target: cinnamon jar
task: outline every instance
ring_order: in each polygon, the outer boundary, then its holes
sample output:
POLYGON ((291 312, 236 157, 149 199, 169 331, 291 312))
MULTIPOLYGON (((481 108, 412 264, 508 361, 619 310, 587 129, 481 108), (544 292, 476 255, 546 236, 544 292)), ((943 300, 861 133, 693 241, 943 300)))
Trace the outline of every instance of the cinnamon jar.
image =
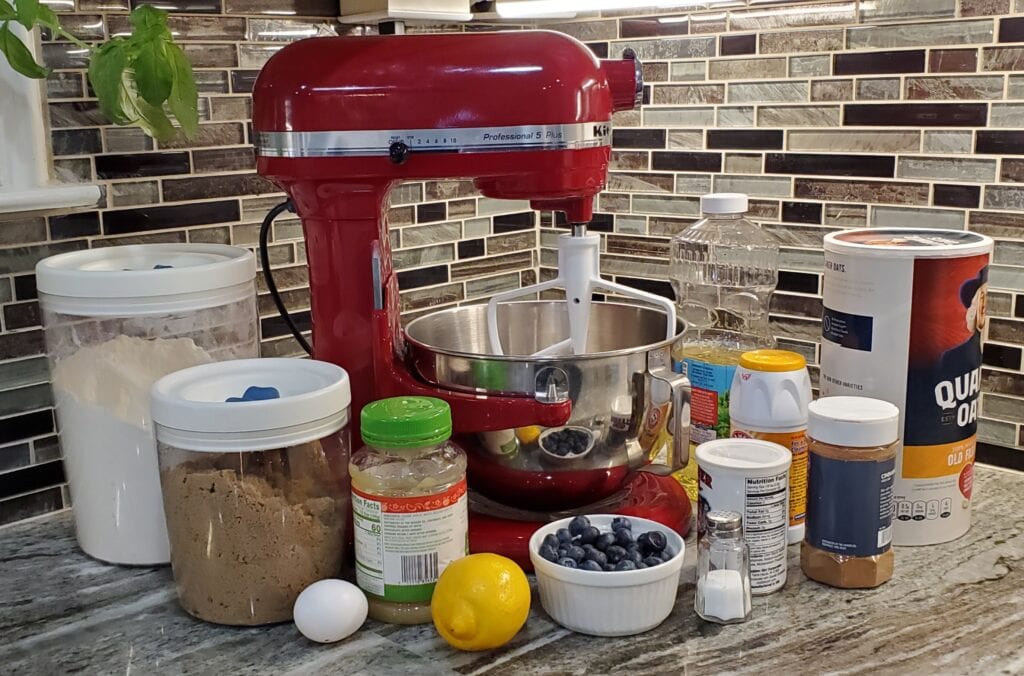
POLYGON ((809 452, 807 509, 805 538, 801 546, 801 567, 807 578, 839 588, 866 588, 877 587, 892 577, 894 556, 891 549, 893 494, 898 444, 899 409, 889 402, 861 397, 825 397, 809 404, 808 432, 809 452))

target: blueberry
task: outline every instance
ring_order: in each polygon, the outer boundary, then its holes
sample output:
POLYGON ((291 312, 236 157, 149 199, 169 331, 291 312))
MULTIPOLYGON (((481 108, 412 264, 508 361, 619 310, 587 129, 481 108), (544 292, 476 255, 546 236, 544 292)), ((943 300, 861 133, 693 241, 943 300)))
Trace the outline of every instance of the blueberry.
POLYGON ((571 541, 572 537, 569 529, 561 528, 556 531, 556 538, 559 543, 567 543, 571 541))
POLYGON ((575 545, 571 545, 567 550, 567 556, 571 558, 577 562, 577 563, 585 559, 585 552, 583 548, 575 545))
POLYGON ((574 569, 578 567, 577 562, 571 558, 567 557, 559 559, 557 563, 561 566, 574 569))
POLYGON ((542 544, 539 550, 539 553, 541 557, 549 561, 556 562, 558 558, 557 551, 556 549, 547 544, 542 544))
POLYGON ((564 558, 568 556, 568 549, 565 547, 560 547, 556 550, 559 559, 560 558, 564 558))
POLYGON ((641 534, 637 539, 643 549, 649 553, 654 553, 663 551, 667 544, 667 538, 664 533, 657 531, 651 531, 641 534))
POLYGON ((552 547, 553 549, 557 549, 559 545, 559 541, 556 536, 552 534, 547 534, 542 541, 542 545, 546 545, 552 547))
POLYGON ((614 517, 611 523, 611 527, 613 531, 618 530, 621 528, 631 529, 632 524, 628 518, 624 517, 614 517))
POLYGON ((615 531, 615 536, 616 544, 620 546, 625 547, 634 542, 634 539, 631 530, 626 528, 621 528, 615 531))
POLYGON ((667 561, 674 557, 676 554, 667 548, 660 553, 661 561, 667 561))
POLYGON ((623 560, 627 557, 627 553, 625 549, 617 545, 611 545, 605 552, 609 563, 616 564, 623 560))
POLYGON ((645 569, 649 567, 645 564, 646 563, 641 562, 637 564, 636 563, 637 569, 645 569))
POLYGON ((616 542, 616 538, 614 534, 610 533, 602 533, 595 541, 594 545, 598 550, 605 551, 616 542))
POLYGON ((621 571, 636 570, 637 568, 636 564, 630 560, 622 560, 615 565, 614 570, 621 571))
POLYGON ((638 550, 627 550, 627 555, 625 560, 631 560, 636 564, 640 564, 643 560, 643 558, 638 550))
POLYGON ((573 518, 568 527, 569 532, 573 535, 578 535, 582 534, 583 530, 592 525, 587 517, 582 515, 573 518))
POLYGON ((585 545, 594 543, 601 534, 599 529, 593 526, 589 526, 582 531, 579 537, 580 539, 580 543, 585 545))
POLYGON ((591 571, 602 571, 604 570, 603 566, 595 561, 591 560, 584 560, 578 567, 579 569, 591 571))
POLYGON ((594 549, 594 550, 587 552, 585 556, 586 560, 591 560, 597 563, 602 566, 608 563, 607 557, 605 553, 599 550, 594 549))
POLYGON ((662 561, 659 557, 653 556, 647 556, 643 561, 644 564, 649 567, 660 565, 662 561))
POLYGON ((581 545, 585 552, 598 551, 594 545, 592 544, 586 543, 588 544, 583 544, 581 545))
POLYGON ((609 563, 604 565, 603 568, 604 571, 608 571, 609 572, 614 570, 615 569, 614 565, 609 563))

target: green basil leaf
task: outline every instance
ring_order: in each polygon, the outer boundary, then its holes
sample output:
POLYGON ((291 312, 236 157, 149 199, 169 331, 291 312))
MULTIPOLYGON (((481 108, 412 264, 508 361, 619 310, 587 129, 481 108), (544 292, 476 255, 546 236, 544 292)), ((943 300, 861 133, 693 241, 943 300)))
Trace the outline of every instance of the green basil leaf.
POLYGON ((14 7, 6 0, 0 0, 0 20, 17 19, 17 14, 14 7))
POLYGON ((94 52, 91 59, 88 74, 89 80, 97 96, 101 110, 115 124, 130 124, 133 120, 125 110, 123 103, 125 70, 127 65, 127 56, 125 42, 122 38, 114 38, 94 52))
POLYGON ((31 30, 34 26, 39 14, 40 5, 39 0, 14 0, 18 22, 22 24, 26 29, 31 30))
POLYGON ((135 29, 150 30, 158 30, 162 28, 166 29, 168 12, 167 12, 148 5, 141 5, 130 13, 130 21, 135 29))
POLYGON ((0 29, 0 53, 4 54, 12 68, 17 72, 29 78, 40 79, 46 78, 49 71, 35 61, 27 46, 10 30, 9 22, 4 22, 0 29))
POLYGON ((139 45, 132 63, 135 81, 142 98, 154 106, 160 106, 167 100, 171 93, 174 79, 174 70, 165 50, 165 41, 150 41, 139 45))
POLYGON ((148 134, 159 141, 167 141, 173 139, 176 135, 177 131, 167 116, 162 107, 153 106, 140 97, 136 102, 139 116, 136 123, 148 134))
POLYGON ((171 111, 188 138, 194 138, 198 130, 198 92, 191 66, 182 49, 174 43, 166 44, 166 50, 173 68, 173 81, 172 90, 168 102, 171 111))
POLYGON ((40 5, 37 18, 37 22, 46 27, 51 29, 55 29, 59 28, 59 21, 57 15, 50 8, 45 5, 40 5))

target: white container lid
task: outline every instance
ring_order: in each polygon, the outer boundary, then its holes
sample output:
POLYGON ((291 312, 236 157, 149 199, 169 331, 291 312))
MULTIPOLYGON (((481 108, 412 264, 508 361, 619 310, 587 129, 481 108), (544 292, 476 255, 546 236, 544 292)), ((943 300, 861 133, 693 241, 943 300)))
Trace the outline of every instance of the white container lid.
POLYGON ((824 237, 824 250, 828 252, 879 257, 912 258, 932 258, 955 257, 991 253, 995 243, 990 237, 974 232, 943 229, 908 228, 868 228, 847 230, 831 233, 824 237))
POLYGON ((793 431, 806 428, 808 406, 813 398, 811 381, 803 358, 798 354, 780 350, 758 350, 744 354, 735 372, 730 391, 729 406, 730 418, 735 426, 755 431, 793 431), (746 365, 758 366, 758 356, 768 370, 750 368, 746 365), (792 366, 794 370, 780 370, 792 366))
POLYGON ((896 441, 899 435, 899 408, 890 402, 864 397, 835 396, 817 399, 808 406, 808 436, 818 441, 834 445, 861 448, 885 446, 896 441))
POLYGON ((710 467, 725 470, 731 470, 752 476, 775 473, 788 468, 792 462, 792 452, 777 443, 757 439, 737 438, 726 438, 709 441, 698 445, 695 452, 699 466, 710 467))
POLYGON ((256 274, 255 255, 247 249, 220 244, 143 244, 76 251, 48 257, 36 265, 37 288, 47 309, 65 314, 106 315, 144 314, 150 312, 183 311, 215 306, 236 300, 238 285, 251 283, 256 274))
POLYGON ((700 201, 700 206, 702 213, 709 214, 727 214, 746 213, 748 209, 748 195, 740 193, 712 193, 701 196, 700 201))
POLYGON ((158 380, 151 389, 151 413, 156 426, 158 441, 180 449, 209 452, 236 451, 257 451, 285 447, 316 440, 336 432, 348 423, 351 394, 348 373, 336 365, 319 361, 282 358, 236 360, 200 365, 175 372, 158 380), (228 398, 241 398, 252 387, 277 389, 279 398, 228 402, 228 398))

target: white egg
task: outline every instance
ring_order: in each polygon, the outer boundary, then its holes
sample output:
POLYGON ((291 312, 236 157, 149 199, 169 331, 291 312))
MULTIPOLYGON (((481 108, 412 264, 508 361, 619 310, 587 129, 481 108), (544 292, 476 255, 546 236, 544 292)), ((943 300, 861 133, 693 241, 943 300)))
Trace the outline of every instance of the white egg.
POLYGON ((322 643, 330 643, 343 640, 358 630, 367 618, 368 603, 365 595, 357 586, 343 580, 335 579, 324 579, 312 584, 301 592, 293 606, 293 616, 296 627, 307 639, 322 643))

